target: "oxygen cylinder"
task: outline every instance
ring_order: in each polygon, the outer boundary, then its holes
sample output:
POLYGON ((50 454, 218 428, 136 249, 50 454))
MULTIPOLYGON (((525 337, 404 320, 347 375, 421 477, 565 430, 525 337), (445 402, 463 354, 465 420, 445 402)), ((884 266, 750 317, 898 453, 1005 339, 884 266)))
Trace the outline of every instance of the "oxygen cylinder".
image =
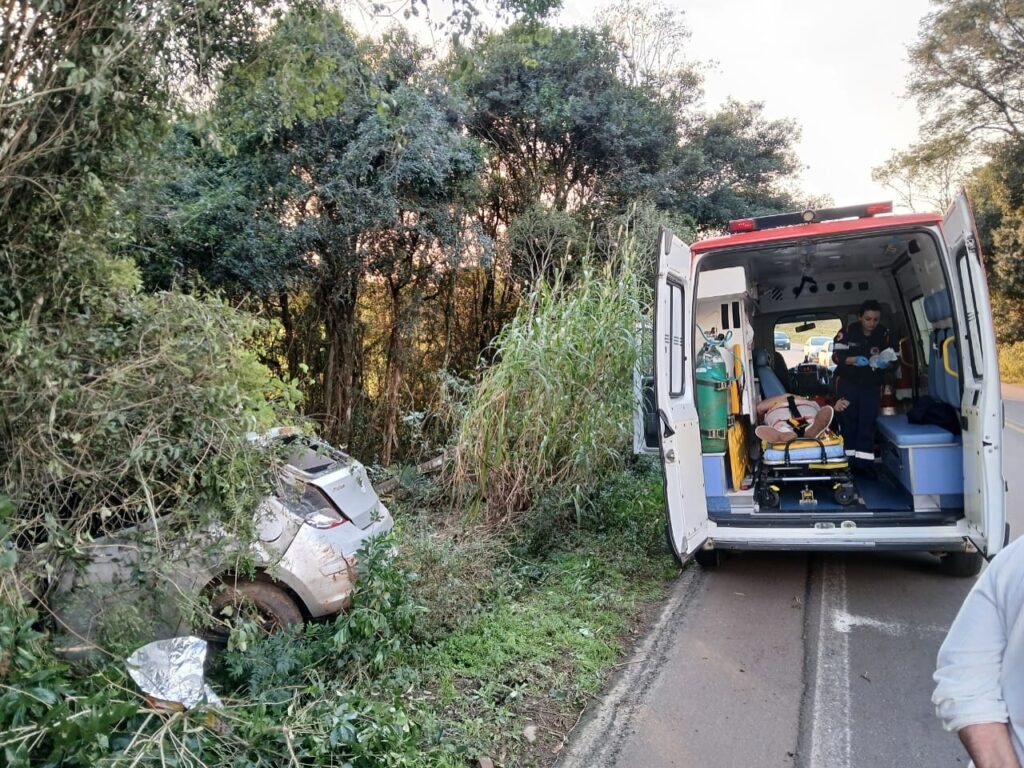
POLYGON ((696 401, 701 439, 701 448, 703 453, 725 453, 728 422, 728 384, 730 379, 726 364, 717 346, 711 343, 706 343, 697 358, 697 366, 695 370, 696 387, 696 401))

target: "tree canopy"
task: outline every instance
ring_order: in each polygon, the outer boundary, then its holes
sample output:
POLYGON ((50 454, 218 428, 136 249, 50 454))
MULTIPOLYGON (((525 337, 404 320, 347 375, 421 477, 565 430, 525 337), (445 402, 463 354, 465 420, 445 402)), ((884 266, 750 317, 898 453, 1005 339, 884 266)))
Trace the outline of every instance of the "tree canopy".
POLYGON ((936 10, 924 19, 917 44, 909 50, 913 69, 908 89, 931 119, 928 127, 933 133, 988 138, 1001 135, 1020 139, 1024 133, 1024 3, 1020 0, 941 0, 936 10))
MULTIPOLYGON (((1018 171, 1024 152, 1024 3, 1019 0, 941 0, 925 19, 917 43, 909 49, 913 68, 908 87, 927 119, 925 142, 897 156, 876 171, 876 177, 911 196, 930 198, 938 205, 947 200, 952 186, 966 182, 974 197, 982 243, 991 274, 998 276, 991 286, 994 299, 1005 317, 1024 318, 1024 177, 1018 171)), ((1019 322, 999 323, 1000 341, 1016 341, 1024 338, 1024 326, 1019 322)))

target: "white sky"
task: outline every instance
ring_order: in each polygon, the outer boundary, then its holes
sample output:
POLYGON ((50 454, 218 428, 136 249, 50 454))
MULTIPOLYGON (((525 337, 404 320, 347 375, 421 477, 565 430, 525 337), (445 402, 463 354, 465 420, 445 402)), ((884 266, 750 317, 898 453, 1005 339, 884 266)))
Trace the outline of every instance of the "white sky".
MULTIPOLYGON (((917 140, 920 120, 915 104, 903 98, 909 71, 906 48, 916 40, 920 21, 930 9, 928 0, 863 0, 841 3, 830 0, 663 0, 669 6, 683 10, 685 23, 692 32, 690 61, 716 63, 705 75, 705 104, 711 109, 731 97, 741 101, 763 101, 768 118, 795 118, 803 134, 795 149, 805 168, 798 185, 807 195, 830 195, 837 206, 893 199, 892 192, 871 181, 871 168, 886 161, 895 149, 904 149, 917 140)), ((565 0, 560 20, 568 24, 591 24, 598 6, 586 0, 565 0)))

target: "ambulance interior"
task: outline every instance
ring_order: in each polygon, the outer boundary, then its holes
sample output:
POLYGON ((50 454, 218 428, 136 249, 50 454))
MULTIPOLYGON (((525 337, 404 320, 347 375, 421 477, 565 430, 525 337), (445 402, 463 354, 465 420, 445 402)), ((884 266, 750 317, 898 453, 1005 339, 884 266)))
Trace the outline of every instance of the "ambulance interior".
POLYGON ((925 394, 959 411, 961 351, 935 230, 921 230, 821 240, 789 241, 703 252, 698 266, 694 342, 704 477, 710 520, 732 525, 821 521, 855 521, 857 525, 932 524, 952 522, 963 516, 963 447, 957 429, 908 421, 907 412, 925 394), (866 299, 877 299, 898 360, 887 370, 881 413, 876 423, 875 463, 867 473, 852 473, 837 423, 817 440, 770 445, 754 436, 759 401, 780 392, 834 403, 834 381, 827 354, 786 362, 775 346, 775 330, 781 326, 814 333, 819 323, 830 340, 840 322, 843 328, 857 319, 858 309, 866 299), (732 381, 725 385, 701 386, 701 355, 713 345, 732 381), (708 403, 725 395, 727 416, 724 423, 703 424, 713 420, 708 403))

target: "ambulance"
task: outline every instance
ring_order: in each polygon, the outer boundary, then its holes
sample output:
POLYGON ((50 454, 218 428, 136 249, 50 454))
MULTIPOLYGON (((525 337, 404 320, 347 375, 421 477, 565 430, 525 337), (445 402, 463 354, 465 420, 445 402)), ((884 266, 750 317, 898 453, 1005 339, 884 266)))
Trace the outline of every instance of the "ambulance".
POLYGON ((993 318, 978 237, 968 198, 961 192, 947 214, 893 214, 891 202, 733 220, 728 235, 687 245, 666 229, 659 234, 654 321, 653 385, 641 397, 648 409, 637 421, 639 444, 659 450, 664 469, 668 538, 677 557, 712 567, 729 550, 866 551, 894 550, 930 552, 941 558, 941 568, 953 575, 972 575, 1008 541, 1001 445, 1003 416, 993 318), (861 476, 848 471, 841 433, 832 433, 793 450, 764 443, 754 435, 758 405, 772 389, 829 402, 832 371, 813 362, 783 363, 774 342, 777 325, 828 335, 856 320, 858 308, 867 298, 879 301, 898 359, 886 376, 883 407, 876 424, 872 471, 861 476), (701 377, 710 353, 721 355, 722 385, 709 387, 701 377), (715 397, 726 397, 723 423, 706 424, 711 409, 701 407, 715 397), (953 423, 928 420, 926 405, 951 416, 953 423))

